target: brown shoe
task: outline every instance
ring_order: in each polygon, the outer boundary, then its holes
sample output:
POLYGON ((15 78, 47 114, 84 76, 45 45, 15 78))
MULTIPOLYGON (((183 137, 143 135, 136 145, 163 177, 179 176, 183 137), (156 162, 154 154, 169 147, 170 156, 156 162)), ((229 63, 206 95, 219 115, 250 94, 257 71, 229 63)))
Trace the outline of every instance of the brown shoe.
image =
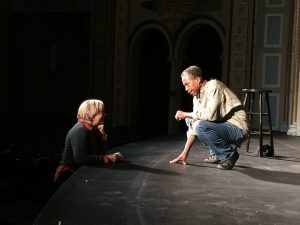
POLYGON ((215 155, 209 155, 209 157, 205 159, 204 158, 204 162, 209 163, 219 163, 221 160, 217 158, 218 157, 214 154, 215 155))

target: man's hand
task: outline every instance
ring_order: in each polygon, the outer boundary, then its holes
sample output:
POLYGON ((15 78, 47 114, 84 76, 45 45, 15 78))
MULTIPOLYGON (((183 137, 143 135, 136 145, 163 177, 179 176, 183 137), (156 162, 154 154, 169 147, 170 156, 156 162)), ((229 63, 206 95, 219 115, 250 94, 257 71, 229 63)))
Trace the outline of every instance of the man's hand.
POLYGON ((175 118, 177 121, 184 119, 185 119, 186 115, 186 113, 180 110, 179 109, 176 113, 175 118))
POLYGON ((180 155, 176 158, 170 161, 171 164, 178 163, 183 163, 181 164, 186 165, 186 160, 187 156, 182 154, 180 155))

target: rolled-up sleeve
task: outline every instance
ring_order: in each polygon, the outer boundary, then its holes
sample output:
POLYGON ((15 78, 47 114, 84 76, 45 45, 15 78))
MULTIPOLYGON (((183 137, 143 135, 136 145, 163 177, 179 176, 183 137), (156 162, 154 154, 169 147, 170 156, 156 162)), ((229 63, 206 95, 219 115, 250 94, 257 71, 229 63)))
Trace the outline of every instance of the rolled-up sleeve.
POLYGON ((185 121, 188 128, 187 133, 186 131, 187 138, 195 138, 196 134, 193 128, 193 123, 194 123, 193 119, 186 118, 185 121))

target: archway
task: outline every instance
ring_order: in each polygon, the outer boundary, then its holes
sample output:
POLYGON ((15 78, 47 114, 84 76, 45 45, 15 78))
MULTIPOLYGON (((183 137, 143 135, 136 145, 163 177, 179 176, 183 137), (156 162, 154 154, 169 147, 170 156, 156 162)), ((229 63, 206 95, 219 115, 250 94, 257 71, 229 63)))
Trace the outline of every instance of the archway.
POLYGON ((129 96, 130 108, 129 117, 129 126, 133 136, 136 138, 147 138, 167 134, 168 130, 168 121, 169 93, 170 73, 169 52, 169 45, 163 33, 158 29, 152 27, 142 31, 136 39, 132 49, 131 60, 131 64, 132 68, 130 68, 131 75, 131 80, 129 85, 131 89, 129 96))
POLYGON ((221 40, 219 36, 215 30, 209 25, 205 24, 201 24, 197 29, 192 32, 192 34, 187 42, 186 51, 185 56, 186 54, 186 60, 184 63, 188 66, 193 64, 201 67, 204 73, 205 73, 211 78, 215 78, 221 80, 222 72, 222 52, 223 52, 221 40))

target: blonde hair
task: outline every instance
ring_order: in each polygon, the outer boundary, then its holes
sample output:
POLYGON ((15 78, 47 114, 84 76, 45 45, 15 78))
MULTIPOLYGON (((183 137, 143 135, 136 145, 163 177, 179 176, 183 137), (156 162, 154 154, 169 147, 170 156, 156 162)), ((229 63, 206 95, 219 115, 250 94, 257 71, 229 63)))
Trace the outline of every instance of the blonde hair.
POLYGON ((81 104, 78 109, 77 117, 78 119, 82 119, 90 121, 93 118, 100 113, 104 111, 104 105, 103 101, 96 99, 88 99, 81 103, 81 104))

